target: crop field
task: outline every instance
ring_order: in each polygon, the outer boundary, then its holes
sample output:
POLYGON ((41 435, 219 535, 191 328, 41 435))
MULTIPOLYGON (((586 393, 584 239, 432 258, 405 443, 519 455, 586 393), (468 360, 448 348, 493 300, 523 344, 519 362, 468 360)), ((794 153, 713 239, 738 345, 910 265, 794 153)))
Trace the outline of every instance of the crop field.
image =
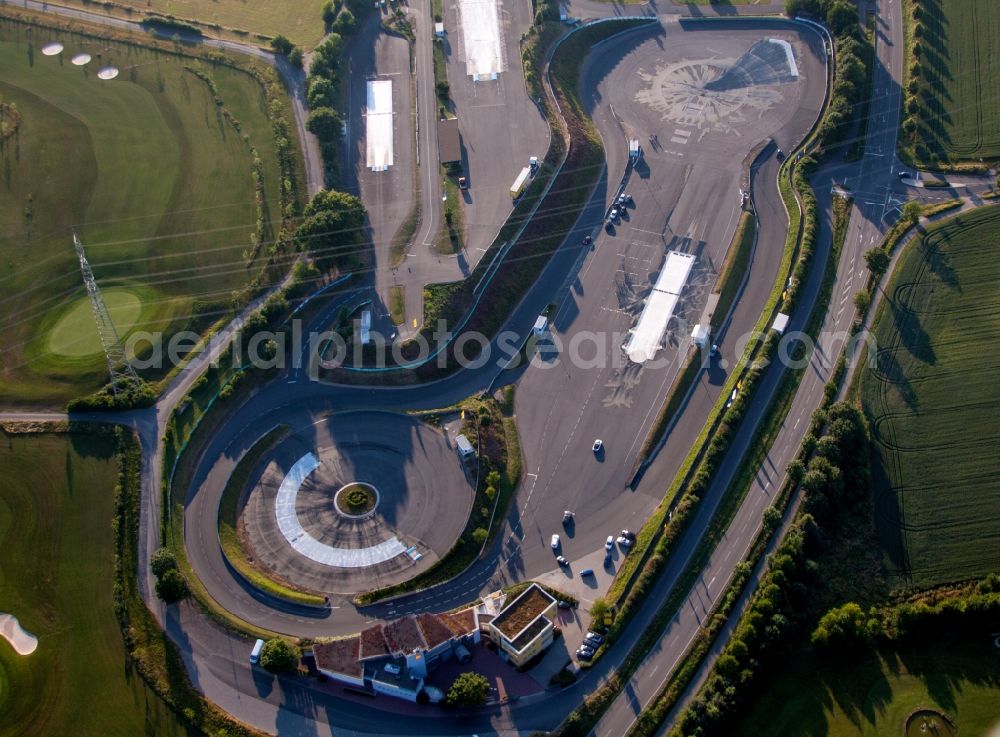
POLYGON ((914 81, 919 108, 913 117, 917 125, 914 135, 916 157, 923 161, 996 159, 1000 154, 1000 97, 996 93, 997 60, 1000 56, 1000 3, 977 0, 920 0, 921 16, 910 28, 911 43, 919 44, 920 78, 914 81), (922 27, 917 38, 916 25, 922 27))
POLYGON ((740 729, 731 731, 737 737, 755 737, 764 734, 786 737, 887 737, 904 734, 903 723, 914 709, 930 707, 944 712, 954 722, 959 735, 985 736, 1000 724, 1000 682, 995 666, 996 656, 989 638, 982 632, 979 638, 930 645, 919 652, 866 653, 838 662, 812 654, 791 659, 781 674, 767 681, 766 690, 745 709, 740 729))
POLYGON ((221 307, 259 271, 262 260, 250 241, 258 233, 270 239, 280 218, 279 167, 264 91, 254 78, 240 70, 148 48, 0 21, 0 101, 20 114, 17 126, 0 150, 0 403, 55 404, 98 388, 106 381, 104 361, 72 242, 72 229, 78 233, 123 338, 129 329, 174 332, 183 328, 203 329, 221 307), (262 205, 257 207, 251 145, 259 152, 264 183, 262 205), (96 71, 111 64, 121 70, 116 80, 99 80, 96 71), (40 49, 54 40, 65 45, 62 54, 45 56, 40 49), (91 62, 78 67, 71 59, 89 53, 91 62), (197 72, 215 83, 217 95, 197 72), (240 133, 224 113, 240 122, 240 133))
POLYGON ((860 397, 872 426, 874 502, 877 528, 888 557, 890 572, 898 583, 921 587, 978 576, 1000 569, 1000 416, 1000 394, 995 383, 1000 371, 1000 264, 995 252, 1000 233, 1000 208, 993 207, 959 216, 929 231, 902 256, 876 321, 877 366, 864 369, 860 397))
POLYGON ((38 648, 29 656, 19 656, 0 639, 0 737, 39 737, 62 734, 84 737, 180 736, 187 734, 164 704, 126 664, 125 649, 112 604, 114 540, 111 532, 117 471, 111 438, 80 434, 8 435, 0 432, 0 591, 0 610, 16 615, 23 627, 38 638, 38 648))

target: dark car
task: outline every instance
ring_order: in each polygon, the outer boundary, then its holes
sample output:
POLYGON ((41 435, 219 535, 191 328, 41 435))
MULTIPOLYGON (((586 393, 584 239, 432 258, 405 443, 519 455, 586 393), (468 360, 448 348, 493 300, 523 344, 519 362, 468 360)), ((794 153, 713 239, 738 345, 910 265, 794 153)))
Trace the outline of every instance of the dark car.
POLYGON ((582 243, 584 245, 591 245, 593 241, 592 237, 588 235, 583 238, 582 243))
POLYGON ((588 631, 584 638, 585 643, 595 648, 601 645, 604 641, 604 637, 597 633, 592 631, 588 631))
POLYGON ((581 646, 576 652, 577 657, 581 660, 589 661, 594 657, 595 650, 589 647, 581 646))

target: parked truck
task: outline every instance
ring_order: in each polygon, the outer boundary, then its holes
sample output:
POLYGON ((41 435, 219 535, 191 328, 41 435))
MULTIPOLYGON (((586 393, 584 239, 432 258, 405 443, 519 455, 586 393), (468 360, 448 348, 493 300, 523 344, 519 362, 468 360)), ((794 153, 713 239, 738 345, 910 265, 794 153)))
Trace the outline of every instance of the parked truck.
POLYGON ((524 191, 526 187, 531 174, 531 170, 530 167, 524 167, 518 175, 510 189, 511 198, 516 201, 524 191))

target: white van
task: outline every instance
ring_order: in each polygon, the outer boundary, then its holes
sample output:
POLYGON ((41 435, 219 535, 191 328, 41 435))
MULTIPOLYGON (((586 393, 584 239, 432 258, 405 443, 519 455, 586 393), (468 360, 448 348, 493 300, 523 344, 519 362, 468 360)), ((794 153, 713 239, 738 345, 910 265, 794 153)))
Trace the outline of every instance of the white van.
POLYGON ((249 661, 253 666, 259 663, 261 651, 265 643, 263 639, 257 639, 251 652, 249 661))

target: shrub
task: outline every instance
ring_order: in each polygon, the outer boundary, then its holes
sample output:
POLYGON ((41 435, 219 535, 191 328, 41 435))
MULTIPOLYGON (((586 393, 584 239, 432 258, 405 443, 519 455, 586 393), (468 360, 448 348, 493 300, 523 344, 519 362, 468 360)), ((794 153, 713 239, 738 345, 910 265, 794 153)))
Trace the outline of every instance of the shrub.
POLYGON ((475 529, 472 533, 472 538, 474 543, 478 546, 482 546, 485 542, 487 538, 488 534, 487 530, 481 527, 475 529))

